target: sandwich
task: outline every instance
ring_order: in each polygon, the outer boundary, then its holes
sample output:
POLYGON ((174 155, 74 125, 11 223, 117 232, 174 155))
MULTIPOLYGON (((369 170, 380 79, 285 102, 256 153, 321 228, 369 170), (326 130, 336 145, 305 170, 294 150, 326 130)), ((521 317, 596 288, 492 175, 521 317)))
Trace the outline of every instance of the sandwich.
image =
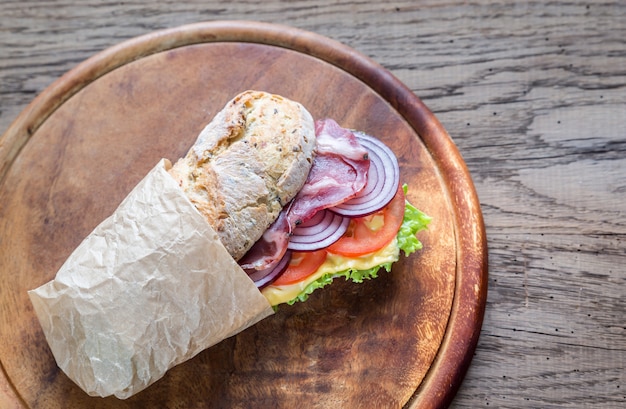
POLYGON ((395 154, 374 136, 343 128, 332 119, 315 120, 303 105, 280 96, 258 91, 246 91, 234 97, 200 133, 186 155, 173 163, 163 158, 126 197, 113 214, 94 229, 66 260, 53 279, 28 293, 56 362, 63 372, 89 395, 128 398, 160 379, 167 370, 274 313, 279 305, 305 301, 311 292, 341 277, 357 282, 376 277, 380 269, 390 270, 402 251, 408 255, 422 247, 415 234, 426 227, 431 219, 406 201, 395 154))
POLYGON ((401 188, 399 165, 394 153, 378 139, 362 132, 345 129, 331 119, 314 120, 303 106, 278 96, 256 91, 248 91, 236 96, 203 132, 187 155, 176 163, 170 171, 193 203, 215 229, 231 255, 249 275, 272 306, 306 300, 313 291, 330 283, 339 276, 357 283, 376 277, 381 267, 388 272, 403 250, 406 256, 422 247, 415 233, 426 228, 431 219, 405 200, 405 186, 401 188))

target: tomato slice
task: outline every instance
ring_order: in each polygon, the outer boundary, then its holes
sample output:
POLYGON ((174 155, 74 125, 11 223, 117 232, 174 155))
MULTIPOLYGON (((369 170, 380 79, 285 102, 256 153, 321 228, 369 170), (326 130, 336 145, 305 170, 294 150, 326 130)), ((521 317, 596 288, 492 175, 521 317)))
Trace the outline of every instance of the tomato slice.
POLYGON ((310 252, 293 252, 290 263, 286 270, 271 284, 274 285, 286 285, 295 283, 303 280, 307 277, 315 272, 323 264, 326 259, 327 251, 324 249, 310 252))
POLYGON ((405 197, 401 186, 399 186, 395 196, 387 206, 372 215, 353 219, 345 235, 326 249, 331 253, 349 257, 356 257, 375 252, 386 246, 397 234, 403 220, 405 205, 405 197), (382 216, 383 221, 382 226, 376 226, 376 223, 372 223, 373 219, 382 216))

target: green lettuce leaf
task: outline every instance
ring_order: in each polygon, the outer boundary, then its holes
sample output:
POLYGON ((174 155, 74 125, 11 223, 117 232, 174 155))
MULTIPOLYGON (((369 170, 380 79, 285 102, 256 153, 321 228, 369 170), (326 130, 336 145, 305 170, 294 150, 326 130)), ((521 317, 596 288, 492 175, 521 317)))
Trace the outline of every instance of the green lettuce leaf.
MULTIPOLYGON (((397 244, 400 250, 404 252, 406 256, 418 250, 422 249, 422 244, 416 237, 417 232, 427 229, 432 218, 419 210, 406 201, 403 222, 397 235, 397 244)), ((379 269, 384 268, 387 272, 391 272, 392 263, 388 262, 366 270, 359 270, 349 269, 341 272, 325 274, 315 281, 311 282, 300 294, 286 303, 292 305, 297 302, 301 302, 306 301, 311 293, 316 290, 332 283, 335 278, 340 277, 350 280, 356 283, 361 283, 365 280, 377 278, 379 269)), ((407 188, 406 183, 403 188, 406 195, 407 188)))
MULTIPOLYGON (((416 234, 418 232, 427 229, 428 226, 432 219, 432 218, 416 208, 407 201, 405 202, 405 210, 403 222, 398 233, 397 238, 399 247, 405 254, 407 256, 416 251, 422 249, 422 243, 417 239, 416 234)), ((406 195, 407 188, 406 184, 402 186, 406 195)))

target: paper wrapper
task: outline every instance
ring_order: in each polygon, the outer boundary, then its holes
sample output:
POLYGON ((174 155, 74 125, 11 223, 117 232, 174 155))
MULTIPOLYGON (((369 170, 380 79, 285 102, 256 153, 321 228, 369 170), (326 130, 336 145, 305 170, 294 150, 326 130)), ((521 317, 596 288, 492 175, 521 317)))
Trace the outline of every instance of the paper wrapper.
POLYGON ((203 350, 241 331, 273 313, 271 306, 245 273, 229 255, 214 231, 186 197, 166 170, 166 160, 162 161, 140 182, 112 215, 98 226, 75 250, 57 273, 55 279, 28 293, 58 366, 90 396, 114 396, 124 399, 142 390, 163 376, 168 369, 191 358, 203 350))

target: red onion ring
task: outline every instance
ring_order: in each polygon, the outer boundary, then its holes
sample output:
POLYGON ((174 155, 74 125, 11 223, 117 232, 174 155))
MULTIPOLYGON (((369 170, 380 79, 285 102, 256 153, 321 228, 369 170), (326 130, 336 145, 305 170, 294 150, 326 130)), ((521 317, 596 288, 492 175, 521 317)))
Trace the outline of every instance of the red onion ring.
POLYGON ((319 211, 310 219, 296 227, 293 231, 288 244, 288 249, 296 251, 312 251, 321 249, 329 246, 340 238, 347 230, 350 220, 347 218, 330 211, 324 209, 319 211))
POLYGON ((268 268, 263 270, 256 270, 248 274, 258 288, 261 288, 269 284, 277 278, 281 274, 285 271, 289 264, 291 259, 291 252, 287 251, 280 261, 273 267, 268 268))
POLYGON ((354 134, 361 145, 368 150, 370 161, 370 167, 368 173, 368 180, 364 188, 355 196, 351 199, 341 204, 328 209, 338 214, 349 217, 359 217, 371 214, 385 207, 394 197, 398 189, 400 174, 398 162, 396 156, 386 145, 376 138, 361 132, 355 131, 354 134))

